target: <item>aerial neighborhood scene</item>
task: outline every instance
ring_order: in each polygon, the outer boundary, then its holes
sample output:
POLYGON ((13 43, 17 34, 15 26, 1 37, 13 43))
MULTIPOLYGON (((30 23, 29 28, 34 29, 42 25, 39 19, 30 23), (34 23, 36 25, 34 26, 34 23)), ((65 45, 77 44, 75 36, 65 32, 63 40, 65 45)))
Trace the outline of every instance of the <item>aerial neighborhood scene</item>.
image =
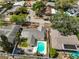
POLYGON ((0 59, 79 59, 79 0, 0 0, 0 59))

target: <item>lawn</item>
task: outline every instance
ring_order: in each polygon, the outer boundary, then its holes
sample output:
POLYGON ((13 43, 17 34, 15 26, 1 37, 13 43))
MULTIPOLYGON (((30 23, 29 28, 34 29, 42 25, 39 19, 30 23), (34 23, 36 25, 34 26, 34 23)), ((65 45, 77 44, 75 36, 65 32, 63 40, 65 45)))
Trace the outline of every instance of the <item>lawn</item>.
POLYGON ((28 47, 27 38, 22 38, 20 43, 19 46, 20 47, 28 47))

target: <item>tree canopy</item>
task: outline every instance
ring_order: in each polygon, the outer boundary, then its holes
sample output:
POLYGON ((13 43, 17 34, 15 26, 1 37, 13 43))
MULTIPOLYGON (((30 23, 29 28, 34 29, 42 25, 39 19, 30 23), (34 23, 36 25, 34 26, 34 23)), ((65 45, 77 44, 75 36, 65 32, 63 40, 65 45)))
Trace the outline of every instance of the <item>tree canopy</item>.
POLYGON ((0 27, 4 25, 4 21, 0 19, 0 27))
POLYGON ((8 9, 12 8, 13 4, 14 3, 5 3, 7 4, 2 4, 3 8, 7 8, 8 9))
POLYGON ((18 14, 20 15, 12 15, 11 20, 11 21, 17 23, 15 24, 20 24, 24 22, 26 19, 26 15, 22 14, 18 14))
POLYGON ((62 12, 58 13, 51 17, 52 27, 59 30, 63 35, 67 35, 76 34, 79 32, 79 19, 77 17, 69 16, 68 14, 64 13, 60 13, 62 12))
POLYGON ((28 14, 28 11, 26 7, 20 7, 20 9, 19 7, 15 13, 27 14, 28 14))
POLYGON ((0 36, 2 41, 0 41, 0 46, 4 48, 2 49, 8 52, 12 52, 13 46, 13 44, 9 42, 8 43, 8 38, 4 35, 2 35, 0 36))
POLYGON ((34 4, 33 5, 33 10, 35 11, 39 11, 46 6, 45 5, 42 1, 38 1, 34 4))
POLYGON ((44 9, 45 5, 42 1, 37 1, 34 5, 33 3, 33 8, 32 8, 36 13, 37 16, 41 16, 43 12, 41 11, 44 9))
POLYGON ((77 0, 55 0, 56 7, 57 9, 61 9, 66 10, 67 9, 75 4, 76 4, 77 0))
POLYGON ((49 54, 51 58, 53 58, 57 57, 58 54, 54 48, 50 48, 50 50, 49 54))

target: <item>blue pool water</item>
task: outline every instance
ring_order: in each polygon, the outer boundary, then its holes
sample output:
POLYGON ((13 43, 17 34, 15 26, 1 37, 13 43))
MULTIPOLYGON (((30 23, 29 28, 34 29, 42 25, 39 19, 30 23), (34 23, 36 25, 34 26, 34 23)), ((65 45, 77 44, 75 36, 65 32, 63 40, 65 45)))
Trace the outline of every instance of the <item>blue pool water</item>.
POLYGON ((71 55, 74 59, 78 59, 79 57, 79 51, 75 51, 77 52, 72 52, 71 55))
POLYGON ((37 45, 37 50, 39 53, 44 52, 45 46, 43 42, 40 41, 37 43, 38 47, 37 45))

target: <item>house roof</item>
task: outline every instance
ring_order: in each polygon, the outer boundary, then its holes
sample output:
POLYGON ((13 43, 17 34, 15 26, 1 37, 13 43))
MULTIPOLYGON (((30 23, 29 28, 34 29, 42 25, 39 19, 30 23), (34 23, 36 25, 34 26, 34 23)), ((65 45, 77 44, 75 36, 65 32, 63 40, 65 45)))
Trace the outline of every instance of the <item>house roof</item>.
POLYGON ((56 14, 57 10, 53 8, 52 7, 51 12, 52 14, 56 14))
POLYGON ((2 34, 7 36, 9 42, 13 43, 14 37, 15 39, 16 34, 21 27, 18 25, 12 25, 10 26, 6 26, 5 28, 5 26, 2 28, 0 28, 0 35, 2 35, 2 34))
POLYGON ((5 32, 1 30, 0 31, 0 35, 5 34, 5 32))
POLYGON ((19 2, 15 2, 14 7, 15 5, 18 6, 18 5, 23 6, 25 2, 26 1, 21 1, 19 2))
POLYGON ((55 5, 55 3, 51 2, 49 2, 45 5, 49 6, 47 5, 54 7, 55 5))
POLYGON ((19 30, 21 28, 20 25, 14 25, 11 30, 8 36, 8 41, 12 43, 13 43, 14 39, 16 36, 16 34, 19 30))
POLYGON ((76 47, 79 45, 78 37, 77 39, 76 35, 66 36, 62 36, 59 31, 51 29, 51 34, 50 32, 51 38, 51 42, 50 40, 52 48, 53 48, 61 50, 78 50, 79 48, 76 47), (71 48, 67 49, 69 48, 66 49, 64 45, 73 45, 77 48, 75 49, 69 49, 71 48))
POLYGON ((24 28, 21 34, 22 36, 20 37, 24 37, 28 38, 28 43, 32 43, 30 45, 34 44, 35 40, 35 39, 40 40, 44 40, 44 31, 40 31, 36 29, 25 29, 24 31, 24 28))

